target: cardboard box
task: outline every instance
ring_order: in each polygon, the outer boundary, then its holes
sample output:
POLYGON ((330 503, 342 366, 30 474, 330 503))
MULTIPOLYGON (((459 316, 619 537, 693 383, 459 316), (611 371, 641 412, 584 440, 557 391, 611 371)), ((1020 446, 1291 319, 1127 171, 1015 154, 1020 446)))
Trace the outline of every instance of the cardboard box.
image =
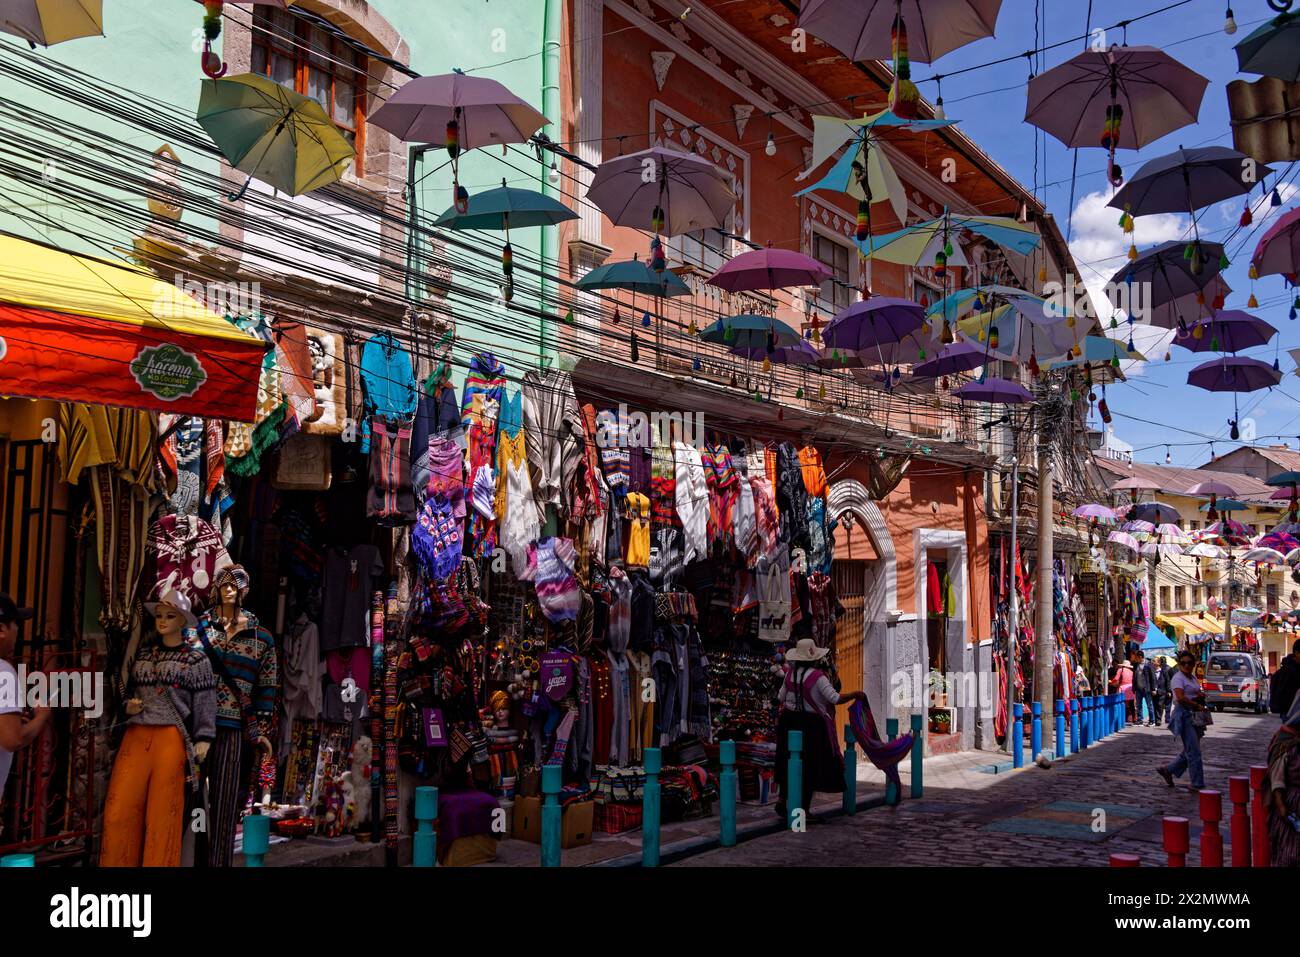
MULTIPOLYGON (((563 810, 561 829, 561 848, 566 849, 591 843, 594 823, 594 802, 582 801, 570 805, 563 810)), ((516 798, 513 813, 513 835, 515 839, 541 844, 541 827, 542 798, 516 798)))

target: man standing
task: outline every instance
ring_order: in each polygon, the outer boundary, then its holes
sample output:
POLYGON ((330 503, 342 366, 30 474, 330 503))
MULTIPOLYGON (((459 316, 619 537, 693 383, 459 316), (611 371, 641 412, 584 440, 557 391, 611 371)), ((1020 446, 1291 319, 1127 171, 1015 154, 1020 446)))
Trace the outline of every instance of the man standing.
POLYGON ((31 743, 39 734, 49 720, 51 709, 47 707, 34 707, 31 719, 24 718, 25 690, 20 684, 17 670, 9 659, 14 656, 21 622, 32 618, 33 610, 18 607, 9 595, 0 592, 0 797, 2 797, 15 752, 31 743))
POLYGON ((1153 668, 1153 676, 1152 693, 1155 706, 1155 724, 1159 726, 1164 724, 1168 714, 1170 698, 1170 682, 1171 676, 1170 669, 1165 666, 1165 658, 1157 656, 1153 668))
POLYGON ((1154 711, 1152 696, 1154 681, 1151 667, 1145 660, 1144 652, 1140 648, 1134 650, 1131 655, 1133 674, 1134 708, 1133 712, 1134 724, 1143 724, 1143 707, 1145 704, 1146 721, 1147 725, 1153 725, 1154 711))
POLYGON ((1278 669, 1271 678, 1270 709, 1273 713, 1283 716, 1287 715, 1298 691, 1300 691, 1300 639, 1296 639, 1292 647, 1292 653, 1285 658, 1278 669))

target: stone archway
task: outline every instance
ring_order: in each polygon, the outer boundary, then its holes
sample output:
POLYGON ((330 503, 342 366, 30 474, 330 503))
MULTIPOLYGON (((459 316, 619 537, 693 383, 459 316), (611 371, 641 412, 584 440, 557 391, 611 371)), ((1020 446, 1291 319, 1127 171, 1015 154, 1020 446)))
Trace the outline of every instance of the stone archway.
POLYGON ((849 515, 860 524, 867 533, 878 559, 871 564, 865 584, 862 687, 867 693, 878 722, 895 715, 890 698, 890 677, 895 671, 895 610, 897 606, 897 571, 895 546, 883 515, 863 484, 853 479, 845 479, 830 485, 827 498, 828 521, 849 515))

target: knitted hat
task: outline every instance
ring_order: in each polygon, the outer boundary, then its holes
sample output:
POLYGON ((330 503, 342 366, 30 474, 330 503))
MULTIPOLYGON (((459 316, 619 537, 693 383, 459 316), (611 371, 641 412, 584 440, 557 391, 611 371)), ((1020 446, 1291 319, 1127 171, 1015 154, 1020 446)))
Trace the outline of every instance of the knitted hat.
POLYGON ((228 584, 233 584, 236 589, 239 602, 243 601, 249 591, 250 583, 249 575, 242 565, 234 564, 223 568, 217 572, 214 578, 210 594, 214 604, 220 604, 220 592, 222 587, 228 584))

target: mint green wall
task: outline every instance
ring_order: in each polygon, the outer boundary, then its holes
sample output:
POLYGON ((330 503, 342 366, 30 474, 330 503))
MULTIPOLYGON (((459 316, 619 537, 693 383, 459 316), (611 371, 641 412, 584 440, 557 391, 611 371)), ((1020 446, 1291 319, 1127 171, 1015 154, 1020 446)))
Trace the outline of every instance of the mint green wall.
MULTIPOLYGON (((542 39, 544 2, 531 0, 373 0, 372 8, 387 20, 409 46, 409 65, 421 74, 443 73, 457 67, 495 78, 536 107, 542 108, 542 39)), ((202 77, 193 31, 201 25, 203 6, 190 0, 105 0, 105 37, 75 40, 40 51, 40 55, 183 107, 188 114, 197 105, 202 77)), ((106 255, 105 247, 78 238, 73 232, 106 233, 108 225, 89 222, 83 213, 58 206, 58 196, 39 182, 27 188, 3 181, 3 189, 18 201, 0 200, 0 229, 47 240, 65 248, 106 255), (32 222, 43 214, 68 227, 60 229, 32 222)), ((501 312, 493 324, 517 330, 509 337, 476 324, 484 309, 455 308, 464 358, 485 345, 499 354, 512 378, 536 363, 538 326, 515 311, 501 312)), ((164 140, 153 132, 104 119, 101 115, 0 76, 0 95, 152 151, 164 140)), ((512 186, 540 188, 547 167, 517 154, 507 158, 519 170, 503 165, 499 151, 474 151, 461 158, 461 181, 472 190, 499 185, 503 175, 512 186)), ((422 210, 434 217, 451 204, 450 168, 429 175, 417 189, 422 210)), ((524 229, 511 233, 517 263, 534 260, 540 248, 540 229, 524 229)), ((536 305, 537 283, 516 270, 516 305, 536 305)), ((484 269, 499 269, 500 236, 483 233, 484 269)), ((121 197, 143 210, 145 197, 96 178, 95 190, 121 197)), ((216 171, 216 162, 172 144, 184 164, 216 171)), ((446 160, 445 150, 431 151, 418 171, 422 174, 446 160)), ((204 222, 190 208, 182 221, 187 226, 215 230, 215 222, 204 222)), ((360 0, 332 0, 327 4, 351 13, 360 5, 360 0)), ((107 245, 130 249, 130 234, 122 229, 107 245)), ((55 175, 75 179, 79 171, 55 169, 55 175)), ((234 18, 246 20, 247 7, 235 9, 234 18)), ((0 42, 20 44, 18 39, 0 35, 0 42)), ((471 282, 471 278, 459 272, 457 282, 471 282)))

